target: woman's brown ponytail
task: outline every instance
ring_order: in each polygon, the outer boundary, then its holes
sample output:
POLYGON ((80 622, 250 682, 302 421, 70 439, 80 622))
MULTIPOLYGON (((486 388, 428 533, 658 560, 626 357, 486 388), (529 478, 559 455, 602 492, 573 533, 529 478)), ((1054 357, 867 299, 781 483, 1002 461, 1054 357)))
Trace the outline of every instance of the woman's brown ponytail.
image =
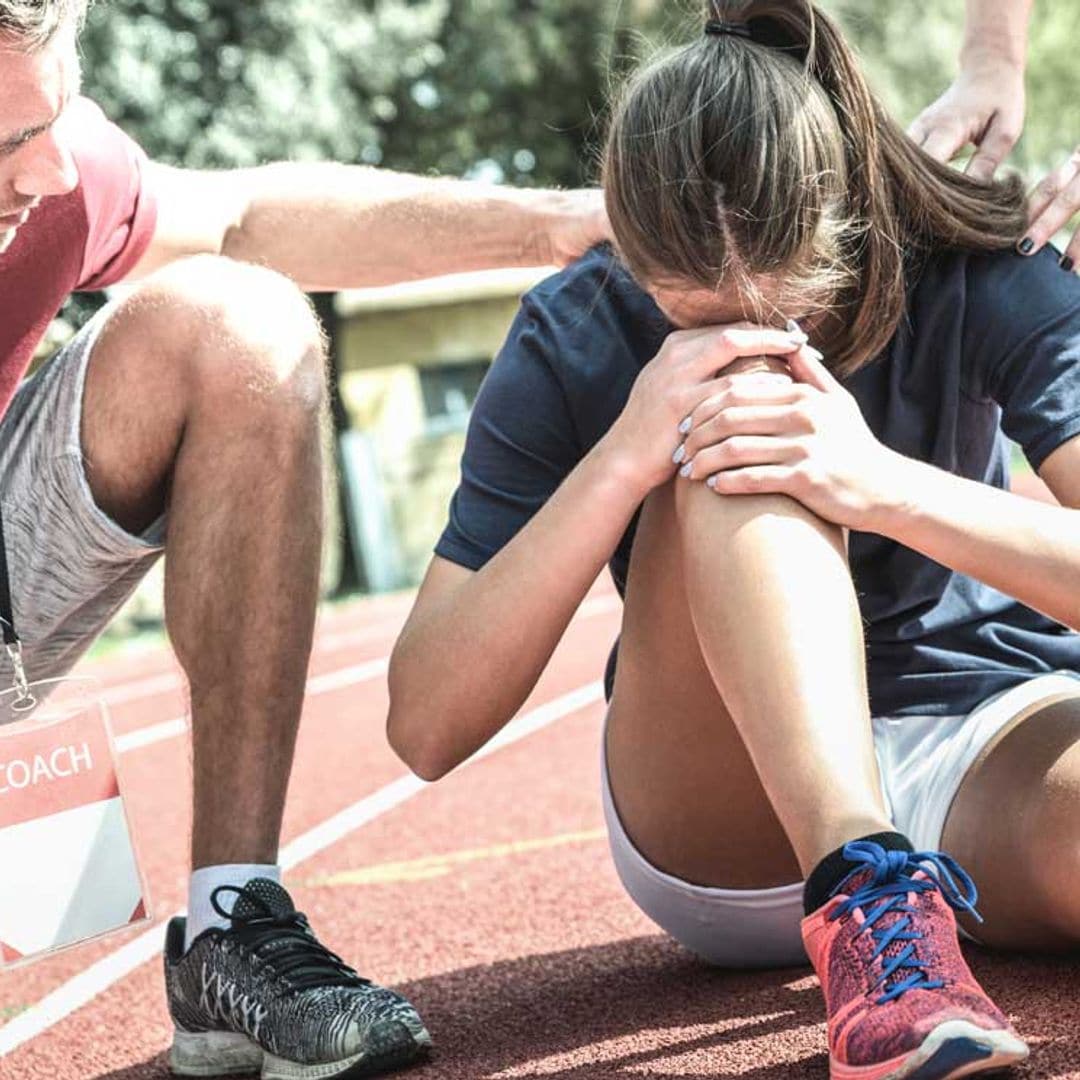
POLYGON ((930 158, 912 143, 876 101, 837 25, 808 0, 709 0, 704 15, 711 30, 633 77, 615 111, 605 157, 604 181, 614 231, 631 269, 647 280, 669 279, 712 289, 733 275, 743 288, 755 277, 782 278, 784 295, 827 313, 829 366, 846 376, 879 353, 891 337, 904 310, 906 272, 920 253, 942 246, 989 252, 1012 246, 1025 226, 1024 194, 1018 179, 982 184, 930 158))

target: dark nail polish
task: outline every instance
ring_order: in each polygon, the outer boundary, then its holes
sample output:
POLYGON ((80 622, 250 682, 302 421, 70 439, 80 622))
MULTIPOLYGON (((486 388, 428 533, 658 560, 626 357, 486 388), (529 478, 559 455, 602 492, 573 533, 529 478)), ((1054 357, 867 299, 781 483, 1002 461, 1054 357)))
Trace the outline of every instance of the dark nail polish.
POLYGON ((1034 242, 1031 237, 1026 237, 1019 243, 1018 248, 1021 253, 1026 255, 1031 252, 1034 246, 1034 242))
POLYGON ((1059 263, 1060 267, 1065 271, 1068 272, 1072 271, 1075 264, 1073 259, 1067 255, 1062 257, 1059 263))

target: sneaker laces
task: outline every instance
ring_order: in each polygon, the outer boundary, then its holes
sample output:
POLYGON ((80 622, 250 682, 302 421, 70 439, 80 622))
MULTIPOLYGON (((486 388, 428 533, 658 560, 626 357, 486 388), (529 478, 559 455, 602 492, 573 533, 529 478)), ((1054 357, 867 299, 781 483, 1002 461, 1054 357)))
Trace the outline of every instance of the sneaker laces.
POLYGON ((953 910, 969 912, 979 923, 983 920, 974 907, 979 895, 973 880, 953 858, 941 852, 914 852, 886 850, 873 841, 854 841, 845 845, 842 856, 852 863, 863 864, 853 874, 871 873, 853 894, 837 906, 828 918, 833 921, 851 913, 857 908, 864 910, 864 922, 858 933, 869 932, 877 945, 870 959, 874 960, 889 951, 882 959, 882 972, 873 985, 886 987, 876 1003, 884 1004, 913 989, 938 989, 945 985, 943 980, 932 978, 925 962, 918 958, 915 943, 925 935, 913 926, 911 916, 920 912, 906 901, 910 893, 918 894, 937 889, 953 910), (926 865, 934 872, 920 878, 913 877, 926 865), (887 914, 895 918, 885 920, 887 914))
POLYGON ((362 977, 336 954, 325 947, 315 938, 305 915, 297 911, 276 911, 253 890, 225 885, 215 888, 210 897, 214 910, 223 918, 230 920, 232 927, 224 932, 232 939, 271 966, 288 984, 292 992, 332 986, 358 987, 371 985, 370 981, 362 977), (245 901, 243 912, 236 912, 236 900, 232 912, 224 909, 217 899, 223 893, 232 893, 245 901))

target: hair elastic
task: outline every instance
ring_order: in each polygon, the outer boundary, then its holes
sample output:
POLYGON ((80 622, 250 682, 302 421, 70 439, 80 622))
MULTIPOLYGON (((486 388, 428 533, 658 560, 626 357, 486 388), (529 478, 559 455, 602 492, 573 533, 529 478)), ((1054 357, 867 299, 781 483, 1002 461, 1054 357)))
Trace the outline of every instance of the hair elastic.
POLYGON ((751 39, 751 32, 748 24, 731 22, 720 20, 709 20, 705 26, 705 34, 712 36, 733 35, 751 39))

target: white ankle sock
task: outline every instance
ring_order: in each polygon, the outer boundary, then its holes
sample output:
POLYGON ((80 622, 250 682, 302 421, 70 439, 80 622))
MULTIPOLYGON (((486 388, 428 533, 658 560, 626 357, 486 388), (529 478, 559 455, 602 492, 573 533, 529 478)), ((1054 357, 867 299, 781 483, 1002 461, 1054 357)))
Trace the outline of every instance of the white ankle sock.
MULTIPOLYGON (((281 868, 275 865, 241 864, 225 864, 202 868, 194 871, 190 877, 188 911, 186 927, 185 950, 189 948, 196 937, 211 926, 226 928, 230 924, 214 909, 211 899, 214 890, 221 886, 241 888, 254 878, 269 878, 280 884, 281 868)), ((237 895, 230 892, 220 895, 218 903, 225 910, 230 912, 237 895)))

